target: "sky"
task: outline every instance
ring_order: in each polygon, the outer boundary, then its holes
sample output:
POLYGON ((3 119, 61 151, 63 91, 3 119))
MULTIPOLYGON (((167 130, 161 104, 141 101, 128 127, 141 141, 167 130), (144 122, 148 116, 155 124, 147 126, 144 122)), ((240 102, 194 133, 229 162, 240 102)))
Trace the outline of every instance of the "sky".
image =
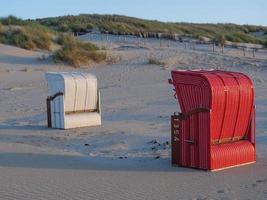
POLYGON ((183 22, 206 23, 227 23, 248 24, 263 25, 267 26, 267 0, 1 0, 0 16, 6 16, 11 14, 26 19, 31 19, 67 15, 90 14, 117 14, 130 16, 147 19, 172 22, 183 22))

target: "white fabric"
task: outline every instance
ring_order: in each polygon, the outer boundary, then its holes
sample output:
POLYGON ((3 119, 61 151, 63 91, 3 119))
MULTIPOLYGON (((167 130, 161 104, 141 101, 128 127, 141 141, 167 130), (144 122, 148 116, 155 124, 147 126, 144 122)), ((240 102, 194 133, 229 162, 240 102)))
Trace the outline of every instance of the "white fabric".
POLYGON ((62 129, 71 128, 75 128, 75 123, 78 127, 96 125, 101 125, 101 115, 97 113, 99 116, 93 115, 89 117, 92 122, 90 122, 87 120, 83 120, 79 123, 74 120, 73 117, 81 117, 75 112, 79 112, 80 114, 92 114, 87 112, 85 113, 81 113, 90 110, 96 110, 97 108, 98 98, 97 79, 94 75, 86 73, 70 72, 59 72, 61 73, 53 72, 49 72, 45 74, 48 85, 48 95, 51 96, 59 92, 63 92, 64 96, 60 96, 54 99, 51 103, 51 114, 52 128, 64 128, 62 129), (74 112, 74 114, 64 114, 67 112, 74 112), (93 120, 92 116, 97 117, 93 120), (73 122, 73 125, 69 124, 73 122))

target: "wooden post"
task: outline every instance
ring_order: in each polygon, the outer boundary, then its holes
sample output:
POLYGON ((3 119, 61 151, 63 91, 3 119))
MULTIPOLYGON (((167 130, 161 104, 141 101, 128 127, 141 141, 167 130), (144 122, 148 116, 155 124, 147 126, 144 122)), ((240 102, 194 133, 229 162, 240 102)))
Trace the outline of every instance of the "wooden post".
POLYGON ((245 47, 243 47, 243 56, 247 56, 245 54, 245 47))
POLYGON ((224 53, 224 45, 221 45, 222 53, 223 55, 224 53))
POLYGON ((255 48, 253 48, 253 57, 255 57, 255 48))
POLYGON ((50 97, 47 97, 46 101, 47 107, 47 124, 50 129, 52 127, 51 118, 51 102, 50 97))
POLYGON ((185 41, 185 50, 187 47, 187 43, 185 41))

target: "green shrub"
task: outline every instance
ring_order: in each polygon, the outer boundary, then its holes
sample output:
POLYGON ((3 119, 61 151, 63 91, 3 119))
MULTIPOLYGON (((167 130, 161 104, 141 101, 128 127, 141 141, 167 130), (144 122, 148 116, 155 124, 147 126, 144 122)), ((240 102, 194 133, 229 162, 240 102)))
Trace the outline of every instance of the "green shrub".
POLYGON ((29 35, 25 30, 21 29, 12 29, 14 30, 9 30, 1 34, 2 35, 2 39, 1 42, 7 44, 16 46, 21 48, 28 49, 34 49, 35 47, 35 46, 29 35))
POLYGON ((46 28, 37 24, 32 24, 24 27, 24 28, 26 32, 30 37, 34 44, 35 44, 36 48, 49 50, 51 49, 52 41, 52 36, 53 34, 46 28))
POLYGON ((0 33, 4 32, 3 31, 3 27, 0 21, 0 33))
POLYGON ((63 32, 68 32, 70 30, 70 26, 69 28, 68 24, 64 23, 63 24, 59 24, 59 26, 58 31, 63 32))
POLYGON ((27 22, 15 16, 11 15, 7 16, 9 17, 4 17, 0 18, 0 22, 4 25, 23 25, 27 24, 27 22))
POLYGON ((32 50, 37 49, 41 49, 50 50, 52 42, 52 33, 48 32, 47 28, 41 26, 37 24, 30 24, 32 25, 27 25, 14 28, 10 28, 6 31, 2 31, 0 41, 3 43, 16 46, 22 48, 32 50))
POLYGON ((79 67, 82 65, 87 64, 93 61, 97 63, 101 62, 105 60, 107 56, 105 52, 99 51, 98 52, 98 48, 94 45, 90 43, 84 43, 77 40, 72 36, 68 35, 61 35, 58 39, 58 43, 62 45, 62 48, 58 50, 54 53, 54 58, 55 62, 62 61, 60 62, 65 62, 75 67, 79 67))
POLYGON ((222 34, 220 34, 216 36, 213 40, 217 45, 224 46, 226 42, 225 36, 222 34))

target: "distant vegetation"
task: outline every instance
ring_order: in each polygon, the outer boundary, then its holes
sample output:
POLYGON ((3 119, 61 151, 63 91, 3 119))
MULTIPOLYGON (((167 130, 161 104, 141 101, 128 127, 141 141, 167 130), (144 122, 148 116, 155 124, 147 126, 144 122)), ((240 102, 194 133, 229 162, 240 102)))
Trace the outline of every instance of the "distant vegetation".
POLYGON ((28 22, 23 20, 15 16, 11 15, 7 16, 9 17, 4 17, 0 18, 0 21, 2 25, 25 25, 30 23, 28 22))
POLYGON ((192 37, 200 39, 204 38, 213 39, 217 38, 219 35, 223 35, 227 41, 236 42, 263 44, 267 41, 267 37, 257 37, 251 34, 260 31, 267 32, 267 27, 262 26, 248 25, 224 24, 205 24, 183 23, 165 23, 153 20, 145 20, 131 17, 114 15, 89 15, 83 14, 76 16, 68 16, 49 18, 39 19, 35 20, 44 25, 53 28, 54 30, 66 32, 85 32, 89 29, 96 28, 105 33, 118 34, 127 34, 145 37, 163 37, 173 39, 182 36, 192 37))
MULTIPOLYGON (((101 62, 105 60, 113 60, 112 56, 108 56, 104 50, 99 50, 95 45, 78 41, 71 34, 79 32, 85 32, 97 30, 103 33, 130 35, 134 35, 142 37, 150 37, 174 39, 179 40, 183 37, 197 38, 201 41, 212 41, 223 48, 224 44, 228 41, 239 43, 248 43, 261 44, 267 46, 267 27, 250 25, 222 24, 204 24, 182 23, 166 23, 153 20, 145 20, 131 17, 114 15, 87 15, 83 14, 78 16, 68 16, 30 20, 23 20, 14 16, 0 18, 0 43, 12 45, 26 49, 33 50, 39 49, 53 51, 54 60, 58 62, 60 61, 68 63, 77 67, 92 62, 101 62), (59 46, 56 51, 52 50, 54 46, 59 46), (259 35, 256 33, 264 33, 259 35)), ((154 59, 150 59, 148 63, 161 65, 164 64, 154 59)))

